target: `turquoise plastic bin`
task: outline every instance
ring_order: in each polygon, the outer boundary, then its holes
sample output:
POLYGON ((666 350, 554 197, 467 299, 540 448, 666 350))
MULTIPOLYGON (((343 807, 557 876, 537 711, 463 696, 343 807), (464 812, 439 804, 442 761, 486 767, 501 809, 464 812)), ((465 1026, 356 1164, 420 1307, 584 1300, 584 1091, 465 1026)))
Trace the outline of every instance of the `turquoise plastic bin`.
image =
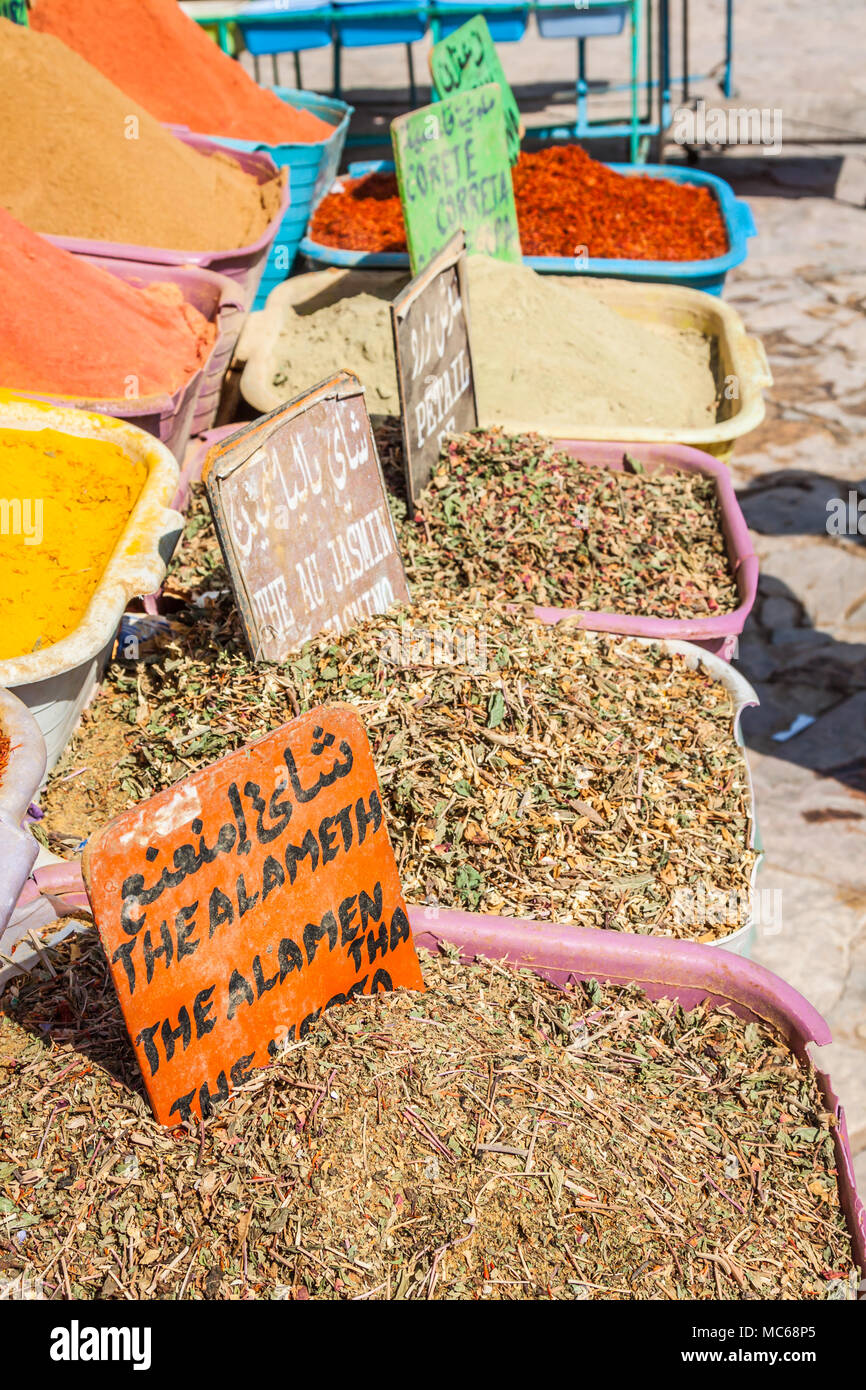
MULTIPOLYGON (((584 261, 568 258, 523 256, 524 263, 537 272, 560 275, 581 274, 598 277, 612 277, 644 282, 676 284, 721 296, 727 272, 745 260, 748 252, 747 242, 757 231, 749 204, 736 197, 729 184, 717 176, 688 167, 653 165, 608 164, 608 168, 627 176, 647 176, 709 187, 718 201, 724 220, 730 249, 722 256, 694 261, 659 261, 626 259, 588 258, 584 261)), ((351 268, 388 269, 409 269, 409 254, 401 252, 370 253, 343 250, 319 244, 306 235, 300 245, 300 251, 309 260, 319 264, 351 268)), ((357 177, 374 172, 393 172, 394 164, 388 161, 353 162, 348 168, 348 177, 357 177)))
POLYGON ((273 146, 262 143, 221 138, 221 144, 240 150, 265 150, 278 166, 287 168, 289 175, 290 203, 271 248, 253 306, 255 310, 262 308, 272 289, 287 278, 314 209, 332 184, 338 170, 353 108, 340 100, 290 88, 278 87, 273 90, 283 100, 296 107, 302 107, 333 126, 333 133, 323 141, 310 143, 295 143, 273 146))
POLYGON ((424 38, 427 30, 427 14, 425 4, 420 4, 416 14, 399 13, 409 8, 405 0, 378 0, 374 3, 364 0, 335 0, 335 6, 340 12, 336 25, 336 32, 342 46, 347 49, 382 45, 411 44, 424 38), (391 8, 396 12, 392 16, 387 13, 391 8))
POLYGON ((578 10, 573 7, 555 8, 537 11, 536 16, 539 33, 542 38, 584 38, 619 35, 623 31, 628 13, 628 4, 623 4, 600 10, 578 10))
POLYGON ((332 24, 330 16, 330 0, 325 0, 320 4, 303 0, 252 0, 244 9, 237 22, 248 51, 255 56, 305 51, 331 45, 332 40, 332 24), (256 22, 257 16, 274 16, 282 12, 305 16, 303 22, 291 22, 281 25, 256 22))
POLYGON ((529 9, 515 4, 508 0, 466 0, 443 0, 443 4, 448 8, 456 6, 465 11, 464 15, 439 14, 437 5, 433 3, 430 10, 431 18, 438 20, 440 36, 444 39, 474 15, 480 14, 486 19, 492 40, 496 42, 516 42, 522 39, 528 26, 529 18, 529 9))

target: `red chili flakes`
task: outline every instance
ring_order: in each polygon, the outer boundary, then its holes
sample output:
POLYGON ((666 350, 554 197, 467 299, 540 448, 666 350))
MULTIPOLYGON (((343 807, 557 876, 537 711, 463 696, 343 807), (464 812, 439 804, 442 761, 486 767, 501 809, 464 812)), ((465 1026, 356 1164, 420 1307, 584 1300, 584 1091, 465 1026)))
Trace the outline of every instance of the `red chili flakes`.
POLYGON ((701 260, 725 254, 729 248, 724 222, 717 200, 709 188, 647 176, 619 174, 593 159, 578 145, 551 146, 536 153, 522 153, 512 173, 523 254, 574 258, 584 246, 589 257, 673 261, 701 260))
MULTIPOLYGON (((725 254, 729 248, 723 216, 715 196, 708 188, 642 175, 620 175, 589 156, 579 145, 551 146, 534 153, 522 152, 512 173, 523 254, 574 258, 583 250, 592 258, 680 261, 703 260, 725 254)), ((344 192, 326 195, 313 217, 312 238, 322 244, 362 252, 406 251, 405 231, 395 175, 375 173, 343 181, 344 192)))
POLYGON ((395 174, 372 173, 358 179, 341 179, 345 192, 327 194, 315 212, 311 228, 312 239, 322 244, 349 250, 373 252, 406 251, 405 230, 395 174))

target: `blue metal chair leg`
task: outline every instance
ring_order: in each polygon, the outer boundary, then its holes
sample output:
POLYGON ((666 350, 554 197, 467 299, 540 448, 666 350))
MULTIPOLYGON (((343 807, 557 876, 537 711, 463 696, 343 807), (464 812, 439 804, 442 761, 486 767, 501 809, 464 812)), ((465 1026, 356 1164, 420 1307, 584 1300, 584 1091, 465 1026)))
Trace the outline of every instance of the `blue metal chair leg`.
POLYGON ((733 36, 734 0, 727 0, 726 9, 725 66, 724 70, 723 93, 726 98, 730 98, 733 94, 732 72, 733 50, 733 36))
POLYGON ((340 42, 339 37, 335 35, 333 43, 333 80, 332 84, 333 96, 339 99, 341 96, 341 52, 342 46, 340 42))
POLYGON ((411 43, 407 43, 406 48, 409 79, 409 86, 410 104, 412 108, 417 107, 417 92, 412 45, 411 43))
POLYGON ((577 100, 577 116, 575 133, 581 137, 587 128, 587 100, 588 88, 586 78, 586 40, 579 37, 577 41, 578 49, 578 68, 576 92, 577 100))
POLYGON ((682 98, 684 102, 688 100, 689 92, 689 0, 683 0, 682 11, 682 63, 683 67, 682 86, 682 98))

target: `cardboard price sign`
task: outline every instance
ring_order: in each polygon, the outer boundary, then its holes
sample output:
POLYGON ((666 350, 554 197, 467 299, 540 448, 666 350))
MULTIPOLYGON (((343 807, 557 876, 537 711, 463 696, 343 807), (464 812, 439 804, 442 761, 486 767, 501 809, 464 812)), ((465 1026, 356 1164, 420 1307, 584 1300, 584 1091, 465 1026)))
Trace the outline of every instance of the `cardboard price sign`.
POLYGON ((121 815, 87 844, 82 867, 101 940, 157 1120, 170 1126, 201 1114, 308 1031, 321 1012, 356 996, 399 987, 424 990, 366 732, 355 710, 338 704, 316 709, 121 815))
POLYGON ((391 128, 395 162, 413 276, 420 274, 460 230, 465 234, 466 250, 513 262, 521 262, 519 233, 506 142, 501 89, 494 83, 463 92, 456 92, 437 103, 393 120, 391 128))
POLYGON ((518 160, 523 127, 518 106, 506 78, 492 39, 487 22, 483 15, 475 15, 444 39, 433 45, 430 55, 430 71, 435 85, 440 95, 447 96, 456 91, 470 90, 492 82, 499 84, 502 96, 508 156, 512 165, 518 160))
POLYGON ((393 603, 408 601, 409 593, 361 384, 350 372, 344 372, 239 431, 208 453, 203 472, 209 503, 253 660, 279 661, 325 628, 341 632, 367 615, 386 611, 393 603))
POLYGON ((473 429, 478 421, 468 319, 468 297, 465 269, 464 240, 462 234, 392 301, 391 313, 400 396, 407 492, 412 506, 429 481, 438 460, 443 435, 473 429))

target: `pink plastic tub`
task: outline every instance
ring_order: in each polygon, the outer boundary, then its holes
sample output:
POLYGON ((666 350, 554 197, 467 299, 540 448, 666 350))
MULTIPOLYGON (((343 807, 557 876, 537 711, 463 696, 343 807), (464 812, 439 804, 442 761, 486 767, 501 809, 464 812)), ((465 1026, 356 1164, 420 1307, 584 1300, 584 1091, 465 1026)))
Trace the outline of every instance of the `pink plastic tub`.
POLYGON ((108 258, 93 258, 95 262, 130 285, 141 288, 156 282, 172 282, 180 287, 186 300, 210 322, 217 322, 217 335, 212 350, 202 370, 189 434, 198 435, 211 428, 218 409, 223 380, 246 316, 246 310, 241 289, 236 281, 221 273, 195 266, 165 267, 108 258))
MULTIPOLYGON (((110 258, 162 266, 197 266, 227 276, 239 286, 244 307, 249 309, 254 299, 270 249, 289 206, 289 189, 286 181, 280 206, 265 232, 253 244, 234 250, 210 251, 177 250, 51 235, 46 239, 70 252, 94 258, 110 258)), ((177 138, 206 155, 223 154, 230 156, 245 170, 256 177, 260 185, 278 176, 278 168, 268 154, 262 151, 246 151, 231 149, 205 137, 178 130, 177 138)))
POLYGON ((3 934, 19 895, 30 873, 37 856, 38 846, 22 823, 44 775, 46 764, 46 747, 41 733, 33 717, 21 701, 5 688, 0 687, 0 729, 8 737, 11 747, 6 767, 0 774, 0 939, 3 934))
POLYGON ((190 441, 182 463, 178 491, 172 504, 175 510, 185 512, 189 499, 191 485, 201 479, 203 465, 208 452, 211 447, 239 430, 243 426, 236 424, 231 424, 206 431, 190 441))
MULTIPOLYGON (((671 998, 689 1010, 704 1000, 729 1007, 741 1017, 770 1024, 799 1058, 813 1062, 824 1103, 837 1119, 833 1132, 840 1199, 857 1264, 866 1276, 866 1212, 857 1193, 844 1109, 812 1049, 824 1047, 833 1040, 827 1023, 805 998, 772 972, 739 956, 696 943, 602 931, 569 925, 476 915, 458 910, 410 906, 409 915, 417 946, 434 951, 442 944, 455 945, 466 962, 480 956, 533 970, 558 987, 589 979, 618 984, 636 983, 652 999, 671 998)), ((39 889, 54 896, 57 910, 75 913, 86 901, 79 861, 53 867, 39 889)))
POLYGON ((457 946, 467 962, 479 955, 532 969, 557 986, 593 978, 614 983, 636 982, 651 998, 673 998, 689 1010, 704 999, 730 1006, 739 1016, 771 1025, 799 1058, 815 1062, 818 1082, 827 1107, 838 1118, 833 1133, 837 1161, 839 1194, 857 1264, 866 1278, 866 1212, 857 1193, 845 1116, 828 1074, 821 1070, 810 1049, 823 1047, 832 1041, 829 1027, 821 1016, 797 991, 766 969, 735 955, 701 944, 602 931, 568 925, 485 917, 454 910, 414 907, 409 914, 417 945, 434 951, 442 942, 457 946))
POLYGON ((664 443, 611 443, 556 439, 556 447, 587 464, 619 471, 624 470, 623 455, 627 453, 645 466, 648 472, 697 472, 715 479, 727 552, 737 583, 740 602, 734 611, 719 616, 690 619, 667 619, 574 609, 534 606, 535 615, 545 622, 554 623, 566 618, 578 619, 583 628, 631 636, 688 640, 729 661, 733 655, 738 637, 756 598, 759 564, 726 466, 714 457, 690 446, 664 443))
POLYGON ((181 461, 190 436, 210 428, 218 408, 223 377, 238 338, 246 312, 241 293, 236 283, 226 276, 194 266, 161 266, 105 257, 92 257, 93 263, 137 288, 156 282, 170 282, 179 286, 186 300, 217 326, 217 337, 206 363, 173 393, 128 400, 117 398, 83 399, 23 391, 18 394, 60 405, 72 405, 125 420, 157 438, 181 461))

